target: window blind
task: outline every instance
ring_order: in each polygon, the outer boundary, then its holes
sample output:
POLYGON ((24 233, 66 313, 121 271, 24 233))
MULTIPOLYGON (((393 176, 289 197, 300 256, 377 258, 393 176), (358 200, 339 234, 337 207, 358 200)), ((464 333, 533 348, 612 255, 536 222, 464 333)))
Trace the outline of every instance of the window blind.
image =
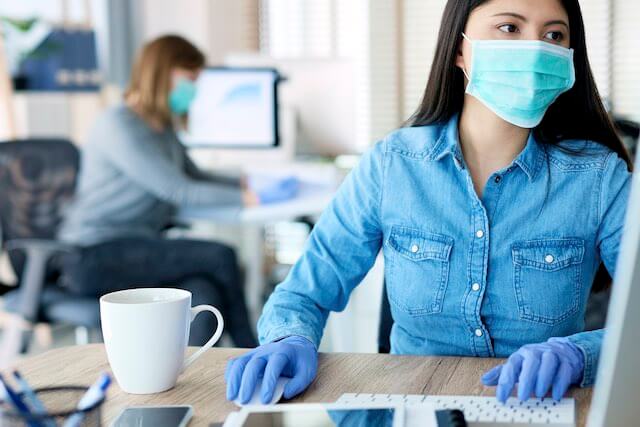
POLYGON ((401 21, 401 15, 400 2, 393 0, 369 1, 368 42, 370 51, 368 64, 369 74, 369 83, 368 88, 371 94, 370 127, 370 141, 378 140, 400 125, 400 100, 402 96, 400 89, 400 69, 399 64, 402 52, 399 33, 401 21))
POLYGON ((260 36, 262 53, 279 58, 343 58, 351 61, 356 82, 355 99, 344 102, 354 102, 355 122, 354 148, 362 150, 400 124, 399 105, 399 61, 400 55, 398 13, 399 0, 263 0, 261 4, 261 23, 260 36))
POLYGON ((335 33, 334 28, 334 0, 262 0, 261 5, 261 18, 260 43, 261 51, 274 57, 285 58, 316 57, 328 57, 333 55, 335 33))
POLYGON ((611 0, 580 0, 580 4, 582 11, 585 28, 588 55, 591 67, 599 92, 605 103, 610 104, 611 98, 612 66, 611 68, 612 56, 611 47, 613 42, 612 27, 611 28, 612 14, 612 9, 611 0))
POLYGON ((447 0, 404 0, 402 6, 403 19, 401 33, 403 49, 402 77, 403 81, 402 87, 403 101, 401 115, 405 120, 413 114, 419 106, 428 78, 436 46, 437 37, 444 8, 447 0))
POLYGON ((633 120, 640 122, 640 2, 627 0, 613 0, 613 56, 612 65, 613 69, 612 92, 613 109, 615 113, 633 120))

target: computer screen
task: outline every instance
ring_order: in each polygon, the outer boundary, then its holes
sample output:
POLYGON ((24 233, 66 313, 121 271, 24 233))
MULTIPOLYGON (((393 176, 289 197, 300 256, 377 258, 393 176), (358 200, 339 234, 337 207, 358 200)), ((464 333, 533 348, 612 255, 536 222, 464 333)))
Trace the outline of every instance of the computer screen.
MULTIPOLYGON (((279 85, 278 100, 283 109, 291 109, 295 114, 295 153, 326 156, 361 153, 367 150, 371 143, 365 128, 359 122, 360 109, 357 99, 358 90, 356 66, 351 59, 343 58, 276 58, 254 53, 236 53, 225 56, 225 65, 235 67, 266 67, 275 68, 286 77, 285 84, 279 85)), ((288 136, 283 124, 281 134, 283 142, 288 136)))
MULTIPOLYGON (((640 343, 637 338, 640 326, 640 244, 640 176, 636 171, 632 176, 632 183, 615 272, 614 282, 607 315, 607 320, 599 358, 597 378, 589 415, 588 427, 623 427, 637 425, 640 419, 640 405, 638 405, 638 392, 640 388, 640 370, 637 365, 640 358, 640 343)), ((636 156, 635 167, 637 172, 640 167, 640 156, 636 156)))
POLYGON ((261 148, 276 147, 279 141, 278 128, 278 107, 277 88, 280 78, 277 70, 270 68, 251 68, 216 67, 203 70, 196 83, 197 94, 190 108, 187 130, 181 137, 184 144, 190 147, 261 148))

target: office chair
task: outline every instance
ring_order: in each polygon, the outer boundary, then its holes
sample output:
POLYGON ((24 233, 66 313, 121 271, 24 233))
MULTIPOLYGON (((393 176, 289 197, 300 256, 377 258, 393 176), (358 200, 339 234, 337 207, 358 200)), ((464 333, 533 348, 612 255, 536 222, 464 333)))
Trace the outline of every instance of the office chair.
POLYGON ((619 118, 614 118, 614 124, 616 128, 622 139, 625 146, 628 150, 632 157, 635 157, 637 150, 637 146, 640 141, 640 123, 635 122, 630 120, 619 118))
MULTIPOLYGON (((58 139, 31 139, 0 143, 0 231, 0 244, 8 252, 10 263, 18 278, 18 286, 4 295, 6 310, 17 315, 31 325, 40 322, 56 324, 61 323, 76 326, 76 341, 88 341, 89 331, 99 329, 99 304, 97 299, 76 296, 68 293, 58 284, 60 256, 73 256, 75 248, 55 239, 57 229, 61 221, 63 208, 73 196, 79 167, 79 152, 70 141, 58 139)), ((12 357, 19 351, 26 351, 31 335, 30 330, 22 332, 13 331, 13 336, 23 335, 12 343, 7 341, 12 332, 5 330, 3 348, 12 357), (6 349, 4 345, 19 348, 6 349)))

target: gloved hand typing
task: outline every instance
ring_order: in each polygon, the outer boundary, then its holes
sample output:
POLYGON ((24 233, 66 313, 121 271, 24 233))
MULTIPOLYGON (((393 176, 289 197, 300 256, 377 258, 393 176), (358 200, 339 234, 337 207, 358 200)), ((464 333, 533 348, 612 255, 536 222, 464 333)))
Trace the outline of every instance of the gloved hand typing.
POLYGON ((255 175, 248 177, 248 188, 257 195, 260 204, 268 204, 286 201, 292 199, 297 195, 300 186, 300 182, 297 177, 276 178, 265 176, 255 175))
POLYGON ((580 350, 566 338, 551 338, 545 343, 525 345, 511 355, 506 363, 493 368, 482 376, 482 383, 487 386, 497 386, 496 395, 498 400, 504 403, 510 395, 517 382, 518 384, 517 396, 520 401, 525 401, 531 397, 533 393, 539 398, 545 397, 551 388, 553 400, 559 401, 571 385, 579 383, 583 377, 584 363, 584 358, 580 350))
POLYGON ((239 397, 242 404, 246 404, 251 399, 258 379, 262 377, 261 401, 266 404, 272 399, 278 378, 282 376, 293 378, 284 387, 284 398, 289 399, 304 391, 311 383, 316 376, 318 361, 317 351, 314 344, 305 338, 298 336, 291 336, 276 342, 269 343, 258 347, 244 355, 229 361, 226 368, 225 377, 227 384, 227 400, 234 400, 239 397))

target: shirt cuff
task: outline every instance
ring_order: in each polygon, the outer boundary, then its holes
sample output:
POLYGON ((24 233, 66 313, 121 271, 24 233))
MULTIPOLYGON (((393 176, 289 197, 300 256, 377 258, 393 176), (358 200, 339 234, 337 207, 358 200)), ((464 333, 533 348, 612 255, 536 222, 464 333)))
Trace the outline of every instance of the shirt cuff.
POLYGON ((581 352, 584 358, 584 369, 583 378, 580 384, 581 387, 587 387, 592 386, 595 382, 601 347, 602 344, 603 330, 598 330, 579 333, 566 338, 577 347, 581 352))
POLYGON ((298 324, 287 324, 271 328, 265 332, 261 332, 259 339, 261 345, 264 344, 280 340, 290 336, 300 336, 310 341, 318 350, 321 337, 306 325, 298 324))

